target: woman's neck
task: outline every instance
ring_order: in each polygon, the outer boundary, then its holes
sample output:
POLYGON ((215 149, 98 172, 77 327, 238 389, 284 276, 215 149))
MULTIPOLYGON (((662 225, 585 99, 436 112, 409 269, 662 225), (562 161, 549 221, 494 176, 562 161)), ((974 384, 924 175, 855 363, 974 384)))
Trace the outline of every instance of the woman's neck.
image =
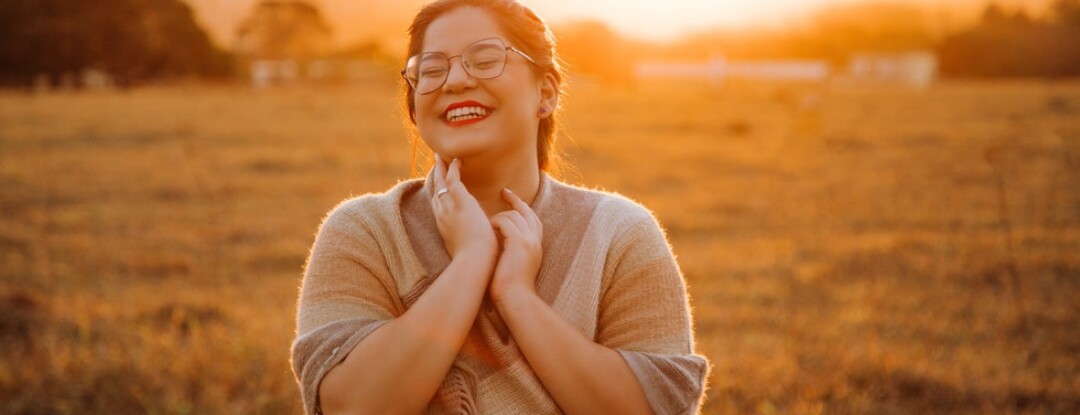
POLYGON ((461 179, 468 190, 479 203, 481 207, 489 217, 503 211, 510 210, 511 206, 505 201, 501 193, 504 188, 510 189, 527 204, 531 204, 539 189, 540 183, 540 171, 536 159, 532 158, 532 163, 519 163, 507 161, 500 163, 483 163, 475 162, 471 164, 467 161, 462 162, 461 179))

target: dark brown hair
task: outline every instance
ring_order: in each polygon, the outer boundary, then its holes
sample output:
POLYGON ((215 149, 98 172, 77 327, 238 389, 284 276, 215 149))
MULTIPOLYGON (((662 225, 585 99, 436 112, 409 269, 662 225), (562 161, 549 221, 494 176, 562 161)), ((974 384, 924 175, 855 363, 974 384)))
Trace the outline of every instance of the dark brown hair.
MULTIPOLYGON (((564 76, 555 47, 556 42, 553 34, 545 22, 527 7, 513 0, 439 0, 425 6, 416 15, 409 29, 408 57, 422 52, 426 30, 434 20, 449 12, 462 7, 475 7, 489 12, 502 30, 509 38, 511 44, 533 58, 536 64, 530 66, 539 78, 548 72, 554 76, 558 90, 562 91, 564 76)), ((537 147, 538 161, 540 169, 549 173, 558 170, 558 156, 554 149, 557 126, 556 111, 549 116, 540 120, 537 133, 537 147)), ((407 82, 403 82, 405 86, 405 95, 409 121, 415 126, 415 95, 407 82)))

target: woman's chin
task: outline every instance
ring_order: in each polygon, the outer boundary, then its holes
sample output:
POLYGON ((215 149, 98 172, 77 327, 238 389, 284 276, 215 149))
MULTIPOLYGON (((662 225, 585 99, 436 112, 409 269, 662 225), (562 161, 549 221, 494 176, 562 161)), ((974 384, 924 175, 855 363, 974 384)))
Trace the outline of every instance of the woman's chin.
POLYGON ((460 138, 458 139, 450 138, 439 140, 439 145, 435 146, 430 146, 433 150, 442 156, 445 160, 449 161, 455 158, 466 159, 481 154, 490 147, 482 144, 473 139, 466 139, 460 138))

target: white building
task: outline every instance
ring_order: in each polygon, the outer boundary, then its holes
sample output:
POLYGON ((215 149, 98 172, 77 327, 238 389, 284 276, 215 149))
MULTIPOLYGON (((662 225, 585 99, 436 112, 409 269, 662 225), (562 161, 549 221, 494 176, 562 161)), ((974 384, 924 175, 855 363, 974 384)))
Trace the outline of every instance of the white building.
POLYGON ((729 80, 751 80, 793 82, 825 82, 833 73, 827 61, 818 60, 735 61, 729 61, 722 59, 715 59, 705 62, 643 62, 636 67, 637 79, 670 80, 701 80, 717 86, 729 80))
POLYGON ((857 54, 850 60, 847 70, 847 80, 857 83, 868 83, 897 85, 915 87, 925 87, 932 83, 936 77, 938 66, 937 58, 931 52, 911 52, 907 53, 886 54, 872 53, 857 54))
POLYGON ((257 87, 265 87, 276 85, 290 84, 296 82, 300 77, 299 64, 293 60, 255 60, 250 63, 250 75, 253 85, 257 87))

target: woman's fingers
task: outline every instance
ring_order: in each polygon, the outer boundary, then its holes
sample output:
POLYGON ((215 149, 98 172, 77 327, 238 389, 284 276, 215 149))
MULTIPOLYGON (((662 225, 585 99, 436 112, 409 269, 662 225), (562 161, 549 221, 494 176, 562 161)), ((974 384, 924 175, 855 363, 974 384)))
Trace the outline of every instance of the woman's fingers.
POLYGON ((445 181, 447 186, 456 186, 460 181, 460 167, 461 163, 460 159, 455 158, 451 162, 447 168, 446 172, 445 181))
POLYGON ((446 168, 442 159, 441 156, 436 153, 435 156, 435 165, 433 174, 433 178, 435 186, 435 191, 446 187, 445 177, 446 175, 446 168))
POLYGON ((444 199, 447 195, 440 194, 440 190, 446 188, 445 178, 446 174, 446 167, 440 155, 435 154, 435 164, 433 174, 433 188, 430 202, 434 212, 436 212, 436 218, 437 224, 440 223, 440 213, 445 206, 443 198, 444 199))
POLYGON ((445 182, 443 187, 451 193, 446 196, 459 201, 465 200, 471 196, 460 179, 461 175, 460 168, 461 170, 462 160, 454 158, 445 169, 445 182))
POLYGON ((514 210, 520 212, 522 211, 522 208, 528 208, 528 205, 509 189, 505 187, 502 192, 503 199, 509 203, 514 210))
POLYGON ((529 223, 519 212, 513 211, 506 211, 499 214, 505 215, 506 218, 517 227, 524 234, 530 234, 534 233, 532 228, 529 223))
POLYGON ((433 205, 440 207, 448 207, 452 209, 464 197, 463 192, 467 195, 467 191, 460 181, 460 160, 454 158, 448 166, 441 156, 436 154, 436 163, 434 177, 434 184, 433 205))
POLYGON ((523 230, 522 223, 514 220, 511 215, 517 215, 513 212, 504 212, 497 214, 490 219, 492 226, 500 232, 505 239, 518 239, 523 238, 524 235, 523 230))
POLYGON ((508 202, 514 210, 522 216, 526 221, 529 224, 539 232, 542 228, 542 225, 538 217, 532 209, 519 197, 509 189, 503 189, 503 199, 508 202))

